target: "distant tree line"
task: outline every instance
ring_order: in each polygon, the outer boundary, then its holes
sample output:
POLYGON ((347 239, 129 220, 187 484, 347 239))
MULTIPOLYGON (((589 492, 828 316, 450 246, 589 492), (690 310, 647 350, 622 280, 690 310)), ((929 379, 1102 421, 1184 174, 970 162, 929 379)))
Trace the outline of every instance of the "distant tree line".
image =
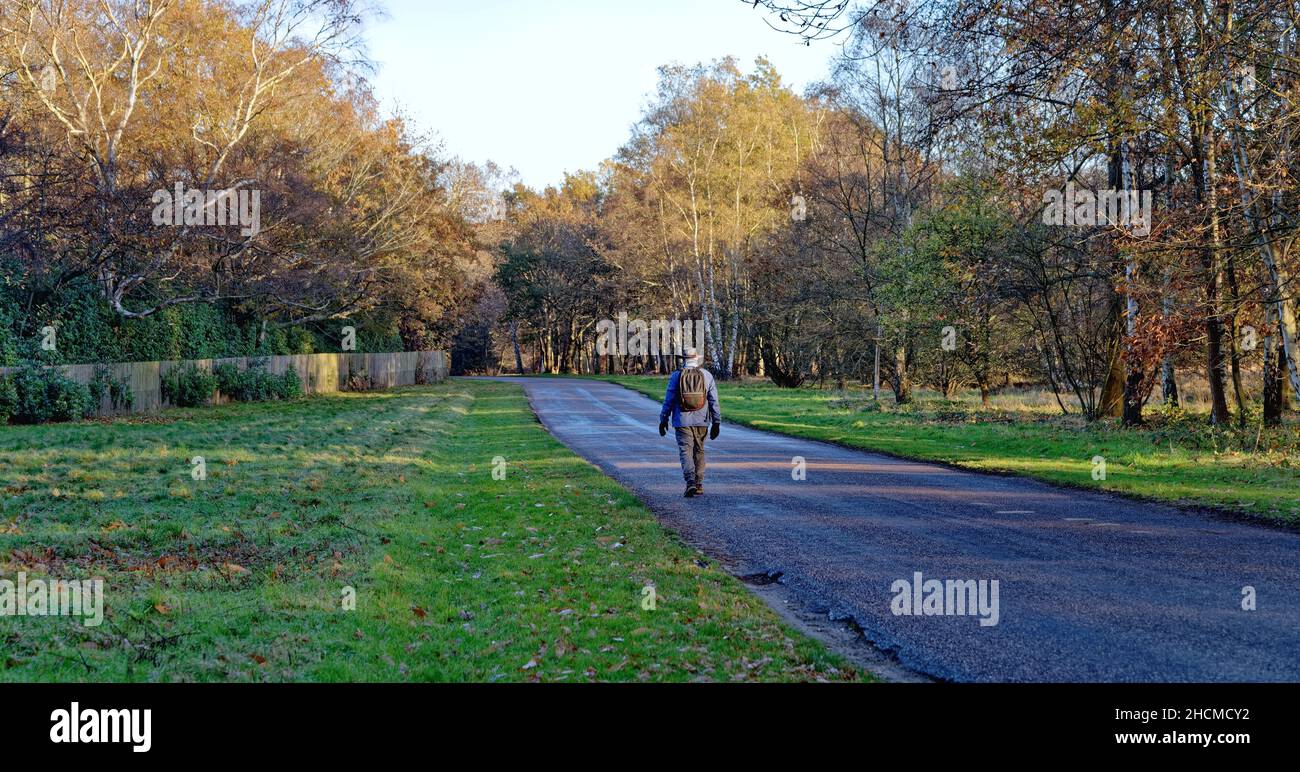
POLYGON ((1300 91, 1300 14, 1291 3, 1110 0, 1069 4, 940 0, 926 3, 764 2, 774 25, 814 40, 837 36, 842 44, 826 81, 801 96, 789 91, 766 60, 744 73, 733 60, 662 69, 658 91, 626 145, 601 167, 539 193, 517 186, 509 193, 495 285, 477 308, 479 334, 460 348, 484 368, 601 372, 670 368, 662 358, 601 356, 594 348, 596 323, 618 314, 705 320, 708 364, 720 377, 763 376, 779 384, 875 382, 903 403, 923 384, 944 392, 974 386, 984 395, 1015 381, 1054 389, 1062 411, 1139 423, 1152 398, 1176 409, 1181 378, 1208 382, 1209 421, 1279 423, 1300 389, 1297 325, 1297 103, 1300 91))

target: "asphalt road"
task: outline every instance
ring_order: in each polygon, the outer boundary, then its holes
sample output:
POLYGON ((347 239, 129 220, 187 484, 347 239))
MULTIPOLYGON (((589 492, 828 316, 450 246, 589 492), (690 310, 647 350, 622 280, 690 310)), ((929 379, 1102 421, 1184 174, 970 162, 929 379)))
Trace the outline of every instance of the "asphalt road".
POLYGON ((781 581, 807 608, 856 623, 873 644, 896 655, 905 667, 937 678, 961 681, 1300 681, 1300 535, 1099 493, 1057 488, 1029 480, 953 470, 725 424, 718 441, 708 443, 707 496, 685 500, 673 436, 658 437, 658 403, 615 384, 573 379, 503 378, 523 385, 540 420, 559 440, 633 491, 691 544, 719 558, 738 574, 779 572, 781 581), (916 572, 935 580, 998 580, 997 624, 979 624, 990 619, 991 593, 983 614, 896 615, 894 606, 913 608, 913 596, 893 591, 897 580, 913 581, 916 572), (806 459, 806 480, 792 480, 792 458, 806 459), (1243 610, 1243 587, 1254 587, 1256 610, 1243 610))

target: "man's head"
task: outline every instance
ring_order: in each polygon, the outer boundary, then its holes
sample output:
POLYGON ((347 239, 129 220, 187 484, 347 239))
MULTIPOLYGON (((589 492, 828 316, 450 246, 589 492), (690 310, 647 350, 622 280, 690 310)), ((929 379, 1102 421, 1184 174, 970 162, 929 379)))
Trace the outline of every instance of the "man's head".
POLYGON ((683 367, 700 367, 702 364, 702 357, 695 347, 686 347, 681 355, 683 367))

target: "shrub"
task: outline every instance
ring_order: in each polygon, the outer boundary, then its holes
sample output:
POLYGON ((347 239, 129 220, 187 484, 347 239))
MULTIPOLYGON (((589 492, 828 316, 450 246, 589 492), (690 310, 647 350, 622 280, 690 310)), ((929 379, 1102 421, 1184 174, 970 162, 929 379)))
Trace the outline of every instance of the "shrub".
POLYGON ((17 394, 11 379, 0 375, 0 424, 7 423, 10 417, 14 414, 17 404, 17 394))
POLYGON ((229 398, 234 399, 239 386, 240 372, 237 366, 232 363, 222 363, 214 368, 213 373, 217 380, 217 387, 222 394, 229 398))
POLYGON ((238 401, 249 402, 265 401, 272 399, 276 396, 276 378, 265 370, 265 362, 260 359, 250 364, 248 368, 239 374, 235 390, 231 396, 238 401))
POLYGON ((286 400, 295 399, 301 397, 303 393, 301 380, 296 371, 291 365, 277 380, 276 387, 276 394, 279 399, 286 400))
POLYGON ((107 367, 100 366, 96 368, 94 376, 88 387, 93 409, 97 409, 101 403, 104 395, 108 394, 112 408, 118 411, 130 411, 134 404, 134 396, 126 382, 112 377, 111 372, 107 367))
POLYGON ((265 401, 275 399, 293 399, 302 396, 302 381, 295 369, 291 367, 279 376, 268 373, 265 368, 265 361, 255 361, 245 370, 241 372, 232 364, 219 365, 215 372, 218 387, 222 393, 237 401, 246 402, 265 401))
POLYGON ((162 397, 175 406, 184 407, 194 407, 207 404, 212 398, 217 388, 218 380, 216 376, 191 364, 172 368, 161 380, 162 397))
POLYGON ((97 407, 92 403, 89 388, 69 379, 56 369, 46 369, 27 364, 12 377, 13 400, 12 417, 14 422, 29 424, 77 420, 92 415, 97 407))

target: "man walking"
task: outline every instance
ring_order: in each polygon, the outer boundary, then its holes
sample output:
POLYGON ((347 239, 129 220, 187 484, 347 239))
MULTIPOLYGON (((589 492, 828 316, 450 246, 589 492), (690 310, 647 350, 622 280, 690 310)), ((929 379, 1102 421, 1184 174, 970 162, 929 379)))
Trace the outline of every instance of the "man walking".
POLYGON ((688 347, 683 352, 683 367, 670 376, 660 415, 659 434, 665 437, 670 418, 675 432, 686 489, 684 496, 691 497, 704 494, 703 482, 705 470, 704 445, 706 432, 710 440, 718 438, 720 430, 720 411, 715 380, 711 373, 701 367, 702 357, 695 348, 688 347))

